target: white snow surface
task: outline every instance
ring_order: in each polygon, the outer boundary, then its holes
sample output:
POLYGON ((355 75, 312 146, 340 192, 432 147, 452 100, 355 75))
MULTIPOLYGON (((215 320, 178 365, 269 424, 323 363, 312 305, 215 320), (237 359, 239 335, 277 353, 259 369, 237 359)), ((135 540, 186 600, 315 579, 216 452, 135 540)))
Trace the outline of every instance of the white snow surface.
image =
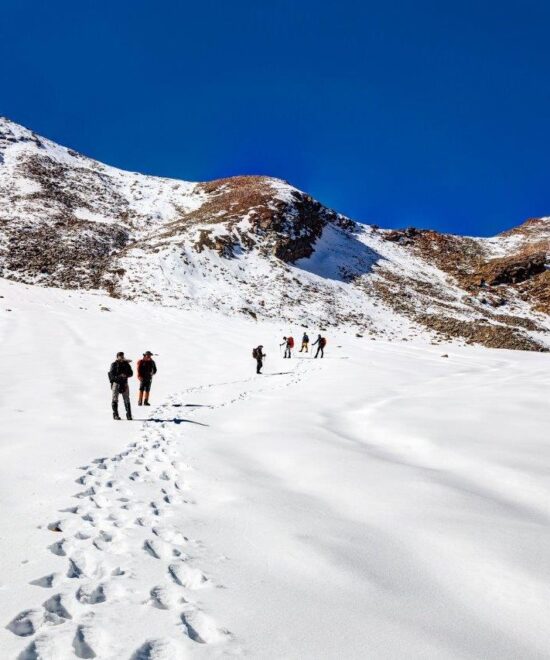
POLYGON ((113 658, 169 660, 192 657, 245 657, 258 659, 467 658, 547 658, 550 645, 550 465, 548 389, 548 355, 467 347, 435 347, 419 338, 413 343, 394 344, 331 331, 323 360, 295 351, 292 360, 282 360, 278 344, 289 331, 298 341, 303 328, 139 302, 119 301, 88 293, 42 289, 0 280, 0 327, 5 377, 2 390, 0 574, 1 657, 22 659, 113 658), (106 371, 118 349, 135 361, 145 349, 155 352, 159 371, 153 382, 151 409, 135 407, 136 380, 130 384, 135 421, 112 421, 106 371), (261 342, 267 353, 264 375, 256 376, 250 349, 261 342))

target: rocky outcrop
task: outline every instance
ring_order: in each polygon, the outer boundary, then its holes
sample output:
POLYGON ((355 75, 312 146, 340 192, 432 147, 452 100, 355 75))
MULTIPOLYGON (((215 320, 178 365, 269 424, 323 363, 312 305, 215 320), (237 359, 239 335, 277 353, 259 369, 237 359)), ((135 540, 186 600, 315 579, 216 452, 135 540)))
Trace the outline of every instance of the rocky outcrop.
POLYGON ((492 260, 486 264, 479 274, 483 276, 480 281, 490 286, 497 286, 503 284, 518 284, 530 279, 545 272, 546 268, 547 255, 540 253, 534 255, 506 257, 492 260))
POLYGON ((191 226, 222 225, 229 232, 230 238, 221 239, 215 236, 215 229, 202 229, 195 246, 199 252, 206 247, 216 250, 221 256, 231 256, 238 244, 244 251, 256 248, 267 254, 271 254, 289 264, 311 255, 315 244, 327 223, 338 221, 339 215, 319 203, 310 196, 287 185, 287 189, 281 194, 280 186, 283 182, 276 183, 269 177, 241 176, 198 184, 197 192, 204 194, 205 201, 198 209, 183 214, 168 226, 158 239, 171 238, 179 233, 185 234, 191 226))
POLYGON ((129 236, 127 230, 117 225, 100 226, 80 221, 66 220, 57 222, 52 225, 45 223, 22 230, 8 235, 8 243, 2 270, 3 276, 31 283, 38 282, 63 288, 110 289, 110 271, 117 268, 115 255, 127 244, 129 236))
POLYGON ((467 321, 446 316, 438 316, 422 314, 417 317, 424 326, 436 332, 442 341, 447 341, 458 338, 464 339, 467 344, 479 344, 491 348, 505 348, 517 350, 540 351, 546 349, 541 343, 527 336, 516 329, 500 324, 491 324, 484 320, 471 320, 467 321))

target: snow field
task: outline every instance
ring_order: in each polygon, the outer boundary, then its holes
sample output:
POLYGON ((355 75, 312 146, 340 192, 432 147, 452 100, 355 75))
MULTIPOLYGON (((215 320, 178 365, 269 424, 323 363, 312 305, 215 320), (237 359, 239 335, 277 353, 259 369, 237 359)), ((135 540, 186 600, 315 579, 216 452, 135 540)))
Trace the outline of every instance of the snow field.
POLYGON ((432 346, 427 343, 388 344, 330 332, 324 361, 294 351, 293 360, 283 360, 277 344, 291 331, 299 347, 300 328, 112 300, 100 296, 27 287, 1 281, 0 328, 6 372, 2 398, 0 575, 1 651, 6 659, 123 658, 164 660, 190 657, 317 658, 542 658, 549 647, 550 536, 547 355, 432 346), (106 372, 117 350, 136 360, 145 349, 158 354, 151 409, 136 408, 136 380, 130 385, 136 422, 112 421, 106 372), (268 355, 262 377, 256 377, 250 351, 262 342, 268 355))

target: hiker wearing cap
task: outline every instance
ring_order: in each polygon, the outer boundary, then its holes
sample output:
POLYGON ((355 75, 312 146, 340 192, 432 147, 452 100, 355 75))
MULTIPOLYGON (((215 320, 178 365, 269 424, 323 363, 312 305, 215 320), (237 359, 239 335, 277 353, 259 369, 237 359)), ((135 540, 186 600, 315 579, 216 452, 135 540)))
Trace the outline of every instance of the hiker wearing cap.
POLYGON ((126 411, 126 416, 128 420, 132 419, 129 393, 128 378, 133 377, 133 371, 130 364, 130 361, 126 359, 123 352, 117 352, 116 359, 112 364, 108 373, 109 381, 111 385, 113 419, 120 420, 118 409, 118 401, 119 395, 122 395, 126 411))
POLYGON ((152 358, 153 354, 149 351, 147 351, 143 354, 143 358, 138 361, 137 366, 137 374, 140 382, 139 391, 138 406, 142 405, 149 406, 149 395, 153 377, 157 372, 156 362, 152 358))
POLYGON ((257 361, 256 373, 261 375, 261 370, 263 366, 263 358, 267 356, 263 352, 263 346, 259 345, 258 347, 253 349, 252 354, 253 358, 257 361))

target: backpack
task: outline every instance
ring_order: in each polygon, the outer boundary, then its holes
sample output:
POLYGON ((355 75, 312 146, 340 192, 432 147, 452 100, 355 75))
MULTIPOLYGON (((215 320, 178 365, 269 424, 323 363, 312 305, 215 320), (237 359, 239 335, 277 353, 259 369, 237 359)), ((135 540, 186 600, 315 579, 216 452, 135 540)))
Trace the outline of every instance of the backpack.
POLYGON ((287 344, 289 348, 293 348, 294 346, 294 341, 293 337, 288 337, 287 342, 287 344))
POLYGON ((303 343, 309 343, 309 338, 307 334, 304 334, 303 339, 303 343))
POLYGON ((257 359, 258 357, 258 349, 253 347, 252 354, 253 359, 257 359))
POLYGON ((322 337, 324 338, 321 338, 319 344, 321 348, 323 348, 325 347, 327 342, 326 338, 322 337))

